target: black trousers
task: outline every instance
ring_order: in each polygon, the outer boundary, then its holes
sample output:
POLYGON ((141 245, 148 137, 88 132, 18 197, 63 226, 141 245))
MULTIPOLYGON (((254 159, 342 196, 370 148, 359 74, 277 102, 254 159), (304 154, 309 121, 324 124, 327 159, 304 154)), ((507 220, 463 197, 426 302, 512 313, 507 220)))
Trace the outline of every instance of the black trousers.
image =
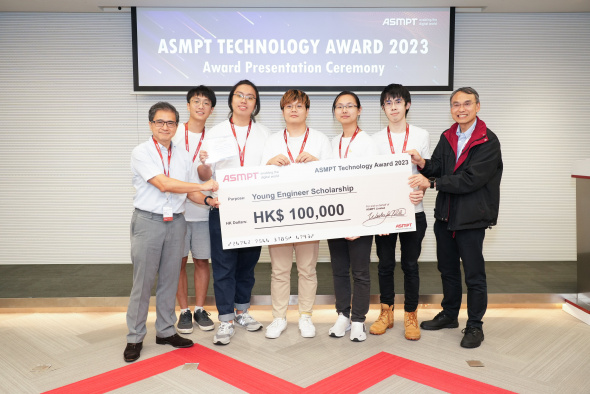
POLYGON ((437 244, 438 269, 441 274, 443 289, 443 300, 441 305, 446 314, 452 317, 457 317, 460 309, 462 294, 461 272, 460 265, 462 260, 465 274, 465 281, 467 288, 467 308, 468 316, 467 327, 471 326, 481 328, 483 324, 482 320, 487 308, 487 285, 485 269, 485 263, 482 252, 485 235, 485 228, 454 231, 447 230, 447 223, 436 220, 434 228, 437 244))
POLYGON ((364 322, 369 309, 370 299, 370 255, 372 246, 373 236, 363 236, 353 241, 349 241, 343 238, 327 240, 330 252, 336 302, 336 309, 337 313, 341 313, 345 316, 350 317, 353 322, 364 322), (353 285, 354 293, 351 288, 350 273, 352 271, 353 285))
POLYGON ((382 304, 393 305, 395 296, 394 281, 394 273, 396 265, 396 259, 395 255, 398 236, 401 244, 401 268, 404 274, 404 291, 405 295, 404 308, 405 312, 412 312, 417 309, 419 298, 419 288, 420 284, 418 260, 421 253, 421 246, 427 227, 427 222, 425 212, 419 212, 415 214, 416 230, 411 232, 394 233, 384 236, 375 236, 375 241, 377 253, 379 260, 378 271, 380 294, 380 301, 382 304))

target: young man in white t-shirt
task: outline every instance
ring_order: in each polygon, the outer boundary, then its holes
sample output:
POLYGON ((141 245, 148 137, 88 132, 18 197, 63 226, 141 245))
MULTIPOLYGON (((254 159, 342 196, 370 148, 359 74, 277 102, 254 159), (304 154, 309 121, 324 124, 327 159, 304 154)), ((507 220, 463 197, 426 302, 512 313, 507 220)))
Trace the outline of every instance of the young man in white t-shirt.
MULTIPOLYGON (((378 271, 380 293, 381 313, 378 319, 370 328, 370 334, 380 335, 385 333, 387 329, 393 327, 393 309, 395 293, 394 288, 394 271, 396 263, 395 251, 398 235, 401 245, 401 265, 404 276, 404 289, 405 295, 404 312, 405 338, 409 340, 420 340, 420 331, 417 320, 417 312, 419 293, 419 274, 418 261, 421 251, 421 245, 427 227, 427 223, 422 202, 415 203, 416 231, 375 236, 375 241, 379 260, 378 271)), ((411 149, 418 151, 422 157, 430 158, 430 138, 427 131, 407 123, 406 117, 411 105, 411 94, 404 86, 397 84, 389 84, 381 93, 380 104, 388 120, 388 126, 372 136, 374 140, 380 155, 404 153, 411 149)), ((417 167, 412 165, 412 174, 419 174, 417 167)))
MULTIPOLYGON (((209 313, 203 309, 207 293, 210 276, 209 266, 210 250, 209 223, 209 206, 194 203, 187 201, 184 214, 187 226, 185 245, 176 298, 181 309, 176 331, 185 334, 193 332, 193 316, 197 327, 204 331, 214 330, 214 323, 209 317, 209 313), (192 314, 188 305, 188 282, 186 268, 190 249, 194 264, 194 273, 195 301, 194 314, 192 314)), ((187 96, 187 109, 189 113, 189 121, 179 125, 178 130, 173 140, 179 147, 183 147, 188 153, 196 173, 200 161, 198 158, 206 132, 205 123, 213 111, 216 104, 216 97, 214 91, 205 86, 201 85, 188 91, 187 96)))
MULTIPOLYGON (((317 289, 317 279, 316 268, 319 246, 319 241, 313 241, 273 245, 268 246, 272 265, 271 284, 272 310, 274 320, 266 329, 266 338, 278 338, 287 327, 286 314, 289 303, 291 271, 293 260, 293 250, 295 254, 298 273, 299 327, 300 332, 303 338, 313 338, 316 332, 311 317, 317 289)), ((266 142, 263 152, 261 165, 303 165, 308 162, 328 159, 331 155, 331 147, 329 139, 322 133, 307 126, 306 120, 309 113, 310 101, 307 94, 299 90, 289 90, 283 96, 280 103, 286 125, 285 129, 270 135, 266 142)))

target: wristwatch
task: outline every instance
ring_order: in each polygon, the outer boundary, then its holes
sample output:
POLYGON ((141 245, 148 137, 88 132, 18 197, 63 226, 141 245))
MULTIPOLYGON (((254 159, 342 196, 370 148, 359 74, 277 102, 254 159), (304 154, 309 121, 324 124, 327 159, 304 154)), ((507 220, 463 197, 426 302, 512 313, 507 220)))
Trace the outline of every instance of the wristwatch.
POLYGON ((210 206, 210 205, 207 201, 207 200, 213 198, 210 196, 206 196, 204 199, 204 203, 205 205, 210 206))
POLYGON ((432 177, 429 178, 430 185, 430 189, 434 189, 435 188, 436 178, 432 177))

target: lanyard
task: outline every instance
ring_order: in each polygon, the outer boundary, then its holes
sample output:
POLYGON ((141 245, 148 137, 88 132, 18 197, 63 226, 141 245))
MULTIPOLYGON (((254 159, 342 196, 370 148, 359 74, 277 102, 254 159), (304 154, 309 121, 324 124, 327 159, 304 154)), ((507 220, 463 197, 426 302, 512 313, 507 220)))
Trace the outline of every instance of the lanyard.
POLYGON ((232 119, 230 117, 229 121, 232 129, 232 131, 237 143, 239 152, 240 163, 242 167, 244 166, 245 154, 247 140, 250 133, 252 124, 252 120, 250 120, 247 132, 246 139, 243 150, 240 148, 238 140, 232 119))
MULTIPOLYGON (((348 155, 349 148, 355 138, 356 137, 360 130, 358 126, 357 127, 350 140, 346 150, 345 153, 344 158, 347 158, 347 153, 348 155)), ((339 145, 339 154, 340 158, 342 158, 341 149, 343 134, 342 134, 339 145)))
MULTIPOLYGON (((192 160, 194 164, 194 162, 199 152, 203 139, 205 135, 205 126, 201 134, 201 137, 198 144, 194 155, 192 160)), ((189 122, 185 123, 185 144, 187 152, 190 152, 189 145, 189 138, 188 123, 189 122)))
MULTIPOLYGON (((402 153, 405 153, 406 151, 407 144, 409 133, 409 124, 406 123, 406 131, 402 153)), ((395 152, 392 140, 389 125, 387 128, 387 133, 388 135, 391 152, 393 154, 395 154, 395 152)))
MULTIPOLYGON (((284 139, 287 146, 287 151, 290 159, 292 163, 294 163, 294 159, 293 159, 292 155, 288 146, 287 131, 287 130, 285 127, 284 134, 284 139)), ((307 127, 307 128, 304 139, 303 140, 299 154, 301 154, 304 150, 309 133, 309 127, 307 127)))
POLYGON ((152 135, 152 137, 153 141, 155 145, 161 159, 165 176, 169 177, 170 171, 171 152, 172 150, 172 142, 168 150, 168 172, 166 172, 166 168, 164 164, 164 160, 158 143, 152 135))

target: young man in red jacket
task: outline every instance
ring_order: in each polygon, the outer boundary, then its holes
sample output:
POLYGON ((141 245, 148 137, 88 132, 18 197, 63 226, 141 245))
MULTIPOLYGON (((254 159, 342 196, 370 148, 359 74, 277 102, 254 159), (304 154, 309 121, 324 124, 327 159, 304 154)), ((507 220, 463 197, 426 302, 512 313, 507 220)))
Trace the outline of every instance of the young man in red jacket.
POLYGON ((422 175, 414 175, 412 186, 426 185, 438 191, 435 208, 435 219, 434 230, 437 242, 438 268, 441 274, 443 289, 442 311, 432 320, 420 323, 423 330, 438 330, 444 328, 456 328, 459 324, 457 318, 461 304, 462 290, 460 265, 462 260, 467 288, 467 306, 468 318, 461 346, 467 348, 477 348, 484 339, 482 320, 487 307, 487 283, 482 249, 486 230, 497 223, 500 195, 500 185, 503 169, 500 143, 497 137, 477 115, 480 109, 479 95, 474 89, 464 86, 451 94, 451 114, 456 123, 443 133, 430 159, 424 160, 417 151, 407 151, 412 157, 412 163, 417 165, 422 175))

